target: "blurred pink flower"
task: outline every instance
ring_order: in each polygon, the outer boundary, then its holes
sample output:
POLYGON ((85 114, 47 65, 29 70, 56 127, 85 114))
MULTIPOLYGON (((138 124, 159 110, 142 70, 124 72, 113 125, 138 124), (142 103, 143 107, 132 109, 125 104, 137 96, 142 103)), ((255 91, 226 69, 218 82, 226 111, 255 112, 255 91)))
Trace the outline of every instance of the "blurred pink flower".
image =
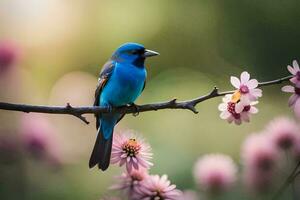
POLYGON ((255 79, 250 79, 250 75, 248 72, 245 71, 240 75, 240 79, 234 76, 231 76, 230 81, 233 86, 237 89, 238 89, 239 95, 241 95, 241 100, 243 101, 244 98, 246 98, 250 100, 250 101, 257 100, 259 96, 260 98, 262 95, 262 90, 257 88, 258 86, 258 81, 255 79))
POLYGON ((110 189, 115 190, 119 190, 123 192, 128 196, 130 197, 130 199, 134 197, 136 190, 140 185, 143 180, 149 176, 147 170, 143 168, 139 168, 139 170, 137 170, 133 169, 130 173, 126 172, 122 173, 122 175, 121 176, 117 176, 115 180, 116 180, 117 183, 111 186, 110 189))
POLYGON ((152 175, 143 181, 142 180, 140 187, 137 188, 136 193, 136 194, 133 199, 140 200, 149 200, 153 199, 170 200, 178 200, 182 193, 180 190, 176 189, 176 185, 171 185, 170 181, 168 180, 167 175, 160 176, 156 175, 152 175))
POLYGON ((247 100, 238 103, 232 102, 232 96, 233 95, 229 94, 224 96, 223 99, 223 103, 219 104, 218 109, 221 111, 220 118, 227 120, 229 124, 230 123, 234 122, 235 124, 240 125, 243 121, 245 122, 249 122, 250 120, 250 116, 251 114, 255 114, 259 111, 258 110, 255 106, 258 102, 251 102, 247 100))
POLYGON ((274 172, 272 171, 264 172, 250 169, 246 168, 243 173, 243 179, 245 186, 246 184, 247 189, 253 192, 258 193, 268 192, 272 185, 273 185, 274 179, 274 172))
POLYGON ((9 163, 14 162, 21 158, 22 154, 22 152, 20 148, 20 145, 17 137, 11 136, 14 134, 10 132, 12 131, 1 131, 0 134, 0 163, 7 162, 9 163))
POLYGON ((296 60, 293 60, 292 66, 288 65, 287 68, 289 72, 293 75, 295 76, 289 80, 291 81, 291 82, 295 84, 300 84, 300 69, 298 64, 296 60))
POLYGON ((242 145, 242 149, 241 153, 242 161, 244 165, 244 173, 243 171, 244 182, 247 187, 254 192, 266 192, 271 186, 273 182, 275 170, 278 163, 279 156, 279 152, 277 150, 276 146, 269 138, 267 134, 263 133, 259 134, 252 134, 247 137, 242 145))
POLYGON ((194 169, 194 176, 197 183, 201 188, 207 191, 212 192, 221 192, 230 189, 233 185, 237 178, 237 167, 233 161, 229 156, 221 154, 208 154, 200 158, 196 163, 194 169))
POLYGON ((5 72, 12 66, 16 63, 19 57, 20 51, 18 47, 13 43, 8 41, 0 41, 0 75, 5 72))
POLYGON ((29 115, 24 115, 21 121, 20 131, 22 138, 23 143, 27 151, 31 153, 34 156, 39 159, 44 160, 51 164, 56 165, 60 165, 61 161, 61 158, 59 154, 59 146, 55 138, 55 134, 53 129, 49 122, 44 118, 38 115, 31 114, 29 115))
POLYGON ((185 190, 187 191, 183 191, 182 195, 180 196, 178 200, 199 200, 199 198, 196 192, 191 190, 185 190))
POLYGON ((152 157, 151 148, 149 144, 144 141, 144 139, 131 132, 124 132, 126 133, 116 134, 114 136, 112 150, 111 159, 111 163, 114 164, 119 163, 119 166, 124 166, 122 165, 126 164, 126 168, 129 174, 131 172, 133 168, 137 170, 141 167, 144 168, 149 169, 153 164, 148 160, 152 159, 152 157))
POLYGON ((283 87, 282 86, 282 91, 285 92, 289 93, 293 93, 292 95, 289 99, 288 103, 289 107, 293 108, 295 114, 299 119, 300 117, 300 85, 298 86, 294 86, 296 87, 288 85, 283 87))
POLYGON ((246 168, 250 168, 252 172, 253 171, 260 171, 267 172, 274 169, 277 163, 279 155, 275 145, 270 141, 268 136, 265 134, 250 134, 245 140, 242 146, 242 149, 241 154, 242 160, 246 168))
POLYGON ((300 136, 300 131, 298 126, 296 122, 288 118, 284 117, 279 117, 281 118, 276 118, 269 123, 266 128, 266 132, 267 132, 270 139, 278 148, 283 150, 292 149, 296 144, 297 140, 299 140, 300 136))

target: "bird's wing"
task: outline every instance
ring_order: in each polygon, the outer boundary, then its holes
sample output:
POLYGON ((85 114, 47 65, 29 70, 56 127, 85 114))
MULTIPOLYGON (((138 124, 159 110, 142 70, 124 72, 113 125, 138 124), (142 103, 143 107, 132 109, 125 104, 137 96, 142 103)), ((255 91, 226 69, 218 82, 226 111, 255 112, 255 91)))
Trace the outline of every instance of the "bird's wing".
MULTIPOLYGON (((100 97, 102 90, 106 84, 110 77, 114 69, 115 65, 116 64, 112 61, 109 61, 105 63, 100 73, 96 90, 95 91, 95 95, 94 106, 99 106, 100 104, 100 97)), ((96 128, 98 129, 100 123, 99 121, 100 115, 95 115, 96 117, 97 122, 96 123, 96 128)))
POLYGON ((146 80, 145 79, 144 84, 142 89, 142 93, 145 88, 146 84, 146 80))

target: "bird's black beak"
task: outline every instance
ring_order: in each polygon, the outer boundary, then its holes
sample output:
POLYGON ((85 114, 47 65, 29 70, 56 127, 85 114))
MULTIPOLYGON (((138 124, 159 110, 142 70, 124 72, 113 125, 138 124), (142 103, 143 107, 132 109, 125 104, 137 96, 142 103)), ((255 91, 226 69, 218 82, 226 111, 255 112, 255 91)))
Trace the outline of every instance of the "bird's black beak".
POLYGON ((145 51, 143 55, 145 58, 148 57, 156 56, 160 54, 159 53, 151 50, 145 49, 145 51))

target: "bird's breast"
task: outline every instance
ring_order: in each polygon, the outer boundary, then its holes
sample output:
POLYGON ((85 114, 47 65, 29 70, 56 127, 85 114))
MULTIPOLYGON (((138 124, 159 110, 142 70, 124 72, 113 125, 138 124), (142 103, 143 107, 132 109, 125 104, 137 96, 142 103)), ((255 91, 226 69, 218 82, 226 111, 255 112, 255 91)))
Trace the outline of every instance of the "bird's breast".
POLYGON ((140 94, 142 91, 146 77, 146 72, 144 68, 139 68, 132 66, 125 67, 123 66, 121 67, 116 67, 116 68, 109 81, 105 87, 103 91, 104 92, 108 102, 116 106, 124 105, 129 103, 133 103, 140 94))

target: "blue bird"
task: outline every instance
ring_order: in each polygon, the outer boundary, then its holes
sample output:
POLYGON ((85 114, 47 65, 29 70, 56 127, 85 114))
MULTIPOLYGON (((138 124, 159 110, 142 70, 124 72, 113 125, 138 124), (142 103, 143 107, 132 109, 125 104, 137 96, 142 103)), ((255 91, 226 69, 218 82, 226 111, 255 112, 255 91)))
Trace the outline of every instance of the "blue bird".
MULTIPOLYGON (((134 105, 135 101, 142 92, 145 86, 147 73, 144 64, 146 58, 149 57, 159 55, 156 51, 146 50, 144 46, 136 43, 126 43, 119 47, 113 54, 109 61, 105 63, 100 73, 97 88, 95 92, 95 99, 94 106, 108 107, 109 108, 131 104, 134 105)), ((115 126, 124 116, 124 114, 114 113, 107 113, 96 115, 97 138, 89 162, 89 167, 91 168, 98 164, 99 169, 105 170, 109 167, 112 146, 113 132, 115 126)))

